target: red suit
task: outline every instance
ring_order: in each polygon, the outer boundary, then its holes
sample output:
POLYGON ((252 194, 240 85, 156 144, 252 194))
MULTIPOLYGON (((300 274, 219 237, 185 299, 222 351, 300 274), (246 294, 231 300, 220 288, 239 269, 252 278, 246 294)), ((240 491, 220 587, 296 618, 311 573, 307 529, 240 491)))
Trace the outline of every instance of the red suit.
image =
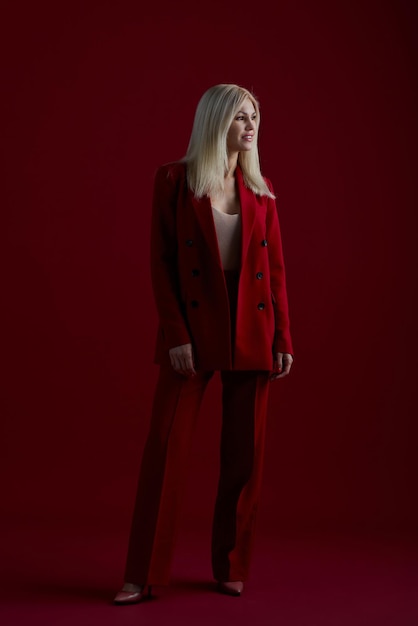
POLYGON ((194 348, 197 368, 201 369, 272 370, 273 352, 292 353, 283 258, 279 224, 275 202, 265 196, 257 196, 244 185, 242 173, 238 165, 236 177, 241 206, 242 235, 240 276, 237 308, 235 354, 232 359, 228 300, 209 198, 196 199, 187 187, 185 164, 175 163, 161 167, 156 173, 151 242, 151 266, 153 287, 160 320, 160 330, 157 342, 156 362, 164 362, 167 358, 167 349, 191 342, 194 348))
POLYGON ((226 280, 221 261, 209 197, 197 199, 187 187, 185 164, 177 162, 159 167, 155 178, 151 240, 151 277, 160 322, 154 359, 161 365, 155 394, 149 434, 143 454, 126 564, 125 581, 138 584, 168 584, 179 501, 194 426, 206 386, 215 370, 220 370, 222 383, 222 425, 220 477, 213 521, 212 546, 213 575, 218 581, 245 580, 248 575, 262 470, 264 435, 269 383, 268 376, 273 368, 273 355, 278 352, 293 353, 290 335, 284 266, 278 217, 274 199, 256 195, 245 186, 240 166, 235 171, 241 210, 241 265, 237 278, 236 289, 226 280), (188 343, 192 343, 197 375, 188 379, 175 372, 170 365, 168 349, 188 343))

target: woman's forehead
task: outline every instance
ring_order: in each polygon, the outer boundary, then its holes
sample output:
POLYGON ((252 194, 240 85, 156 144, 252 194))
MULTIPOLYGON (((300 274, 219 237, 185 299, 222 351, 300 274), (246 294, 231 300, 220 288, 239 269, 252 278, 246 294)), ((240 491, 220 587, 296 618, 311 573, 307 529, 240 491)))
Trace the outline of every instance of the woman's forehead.
POLYGON ((238 113, 240 111, 244 113, 250 114, 255 112, 255 108, 253 103, 250 99, 249 97, 246 97, 242 103, 240 105, 238 109, 238 113))

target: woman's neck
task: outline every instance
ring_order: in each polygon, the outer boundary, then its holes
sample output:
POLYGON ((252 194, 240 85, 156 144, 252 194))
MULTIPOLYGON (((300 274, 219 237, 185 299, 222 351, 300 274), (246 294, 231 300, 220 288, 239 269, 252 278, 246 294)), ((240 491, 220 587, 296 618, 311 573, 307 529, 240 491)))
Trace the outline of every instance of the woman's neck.
POLYGON ((228 155, 228 169, 225 175, 225 179, 231 179, 235 177, 235 171, 237 166, 238 160, 238 151, 237 153, 233 153, 228 155))

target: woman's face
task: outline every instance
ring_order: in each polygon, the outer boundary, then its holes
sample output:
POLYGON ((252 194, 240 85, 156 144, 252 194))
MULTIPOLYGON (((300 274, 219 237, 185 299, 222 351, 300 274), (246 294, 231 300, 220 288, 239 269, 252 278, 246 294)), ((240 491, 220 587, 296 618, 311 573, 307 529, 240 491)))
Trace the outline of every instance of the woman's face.
POLYGON ((227 137, 227 149, 229 153, 251 150, 253 144, 256 140, 258 119, 254 105, 249 98, 246 98, 234 118, 229 129, 227 137))

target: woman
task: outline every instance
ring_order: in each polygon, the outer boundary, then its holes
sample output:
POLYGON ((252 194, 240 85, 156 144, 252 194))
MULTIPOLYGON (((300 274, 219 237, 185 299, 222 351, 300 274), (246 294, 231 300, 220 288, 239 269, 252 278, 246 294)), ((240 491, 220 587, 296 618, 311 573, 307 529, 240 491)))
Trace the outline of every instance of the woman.
POLYGON ((151 235, 151 277, 159 318, 155 360, 160 366, 148 436, 143 455, 129 543, 124 586, 114 599, 115 604, 131 604, 143 599, 147 586, 168 584, 173 551, 180 490, 187 470, 185 466, 194 425, 207 384, 215 371, 219 371, 222 383, 222 421, 220 474, 212 528, 212 567, 218 590, 229 595, 240 595, 249 570, 261 476, 269 381, 287 376, 293 361, 280 230, 272 184, 260 172, 257 143, 260 115, 258 101, 248 90, 233 84, 219 84, 204 93, 197 107, 188 149, 184 159, 160 167, 155 176, 151 235))

